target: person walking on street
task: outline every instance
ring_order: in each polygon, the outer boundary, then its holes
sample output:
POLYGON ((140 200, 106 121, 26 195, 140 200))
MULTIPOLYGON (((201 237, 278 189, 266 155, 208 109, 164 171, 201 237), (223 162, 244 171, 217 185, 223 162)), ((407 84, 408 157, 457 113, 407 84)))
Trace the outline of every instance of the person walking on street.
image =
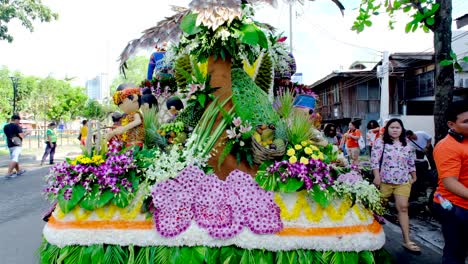
POLYGON ((454 102, 449 105, 446 114, 447 124, 449 128, 449 134, 436 145, 434 151, 434 156, 436 165, 438 172, 438 186, 433 200, 434 202, 433 206, 434 212, 441 222, 445 245, 443 251, 442 264, 464 264, 467 256, 468 248, 468 100, 454 102))
POLYGON ((19 125, 21 117, 15 114, 11 117, 11 121, 8 125, 4 126, 3 130, 5 134, 7 139, 7 143, 9 150, 10 157, 10 161, 8 169, 7 177, 15 177, 25 173, 25 170, 20 170, 19 161, 22 149, 22 141, 25 136, 22 129, 19 125))
POLYGON ((366 144, 369 155, 370 157, 372 152, 372 147, 375 141, 375 140, 379 138, 379 134, 380 128, 378 122, 375 120, 370 120, 367 125, 367 129, 368 131, 366 134, 366 144))
POLYGON ((410 143, 416 151, 416 158, 419 159, 424 159, 424 156, 426 156, 430 166, 432 170, 436 170, 436 165, 433 156, 433 154, 432 137, 427 133, 423 131, 416 131, 414 132, 410 130, 407 130, 406 133, 407 138, 410 142, 410 143))
POLYGON ((384 133, 382 139, 377 139, 374 143, 372 151, 371 162, 374 178, 373 183, 380 188, 382 198, 385 200, 393 195, 398 213, 398 218, 403 236, 403 242, 402 246, 411 253, 420 254, 420 247, 410 240, 409 231, 408 201, 411 193, 411 185, 417 180, 415 164, 415 153, 413 148, 406 143, 405 130, 401 119, 390 119, 385 127, 384 133))
POLYGON ((356 129, 360 126, 358 121, 353 121, 349 123, 349 129, 344 135, 345 142, 348 154, 352 165, 359 165, 359 160, 360 150, 358 141, 361 137, 361 133, 359 129, 356 129))
POLYGON ((85 146, 86 144, 88 132, 87 120, 83 120, 82 122, 82 126, 80 130, 80 142, 82 146, 85 146))
POLYGON ((41 166, 42 166, 47 158, 48 155, 49 157, 49 163, 50 165, 54 164, 54 156, 57 144, 57 137, 55 132, 54 129, 57 125, 53 122, 48 125, 48 128, 46 134, 46 148, 41 161, 41 166))

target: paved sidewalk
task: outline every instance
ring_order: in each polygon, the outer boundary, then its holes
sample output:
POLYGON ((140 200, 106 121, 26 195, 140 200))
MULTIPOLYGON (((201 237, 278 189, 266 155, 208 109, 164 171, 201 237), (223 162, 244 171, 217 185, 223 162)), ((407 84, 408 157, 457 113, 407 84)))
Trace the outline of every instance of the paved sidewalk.
MULTIPOLYGON (((20 169, 25 169, 29 171, 35 170, 44 167, 49 167, 52 166, 48 164, 48 158, 44 165, 45 166, 40 166, 41 159, 45 149, 23 149, 23 153, 20 157, 20 169)), ((79 156, 82 152, 78 144, 74 145, 58 146, 54 157, 54 162, 57 163, 64 161, 66 157, 71 158, 79 156)), ((9 156, 8 154, 0 155, 0 178, 2 178, 8 173, 9 156)))

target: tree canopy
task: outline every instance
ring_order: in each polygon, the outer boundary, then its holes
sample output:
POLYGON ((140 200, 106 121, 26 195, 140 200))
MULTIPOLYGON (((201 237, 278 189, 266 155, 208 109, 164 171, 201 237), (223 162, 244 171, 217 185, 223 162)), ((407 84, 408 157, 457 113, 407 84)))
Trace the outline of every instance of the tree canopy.
POLYGON ((58 19, 58 14, 53 12, 50 8, 42 4, 42 0, 29 1, 31 0, 16 0, 12 1, 6 0, 0 0, 0 40, 5 40, 11 43, 14 39, 12 35, 9 33, 8 24, 12 21, 16 19, 20 21, 22 25, 26 28, 33 33, 34 29, 33 23, 34 21, 47 22, 58 19))
POLYGON ((33 115, 35 119, 40 119, 45 118, 56 121, 62 120, 67 121, 73 119, 81 115, 81 112, 88 98, 83 87, 72 86, 69 82, 62 80, 58 80, 51 77, 43 78, 32 76, 27 76, 17 72, 12 72, 5 66, 0 69, 0 110, 0 118, 4 120, 10 116, 12 112, 13 90, 11 81, 8 76, 14 76, 19 77, 17 96, 16 100, 17 104, 17 112, 27 112, 33 115))

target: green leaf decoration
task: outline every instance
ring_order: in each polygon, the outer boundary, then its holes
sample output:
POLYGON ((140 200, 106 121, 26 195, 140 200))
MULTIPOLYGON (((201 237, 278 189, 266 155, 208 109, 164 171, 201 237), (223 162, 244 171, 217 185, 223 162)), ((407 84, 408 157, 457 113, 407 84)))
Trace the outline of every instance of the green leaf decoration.
POLYGON ((182 247, 180 251, 180 255, 177 259, 176 263, 193 264, 200 264, 204 263, 205 255, 207 251, 205 247, 182 247))
POLYGON ((181 28, 183 32, 187 33, 189 35, 193 35, 198 33, 202 31, 202 28, 198 26, 196 26, 197 14, 193 13, 190 13, 184 17, 181 22, 180 27, 181 28))
POLYGON ((268 44, 268 40, 265 34, 261 29, 257 28, 258 41, 258 45, 263 48, 266 49, 268 49, 269 45, 268 44))
POLYGON ((242 120, 247 120, 254 126, 265 123, 270 124, 270 123, 275 124, 278 122, 279 118, 268 99, 268 95, 257 86, 244 70, 236 68, 231 71, 232 85, 232 102, 235 107, 236 115, 241 117, 242 120))
POLYGON ((464 56, 466 57, 462 57, 464 58, 462 59, 464 62, 468 62, 468 56, 464 56))
POLYGON ((72 188, 72 193, 71 198, 67 201, 64 197, 64 191, 70 187, 68 186, 65 187, 60 190, 57 198, 59 206, 63 213, 67 213, 71 211, 80 201, 84 196, 85 192, 86 192, 83 186, 79 185, 77 185, 72 188))
POLYGON ((105 251, 104 250, 104 246, 102 245, 95 245, 91 246, 92 250, 93 248, 91 256, 92 263, 103 263, 104 259, 104 255, 105 251))
POLYGON ((312 199, 316 202, 323 208, 327 208, 330 203, 330 199, 327 196, 325 191, 322 190, 321 191, 319 186, 315 184, 312 188, 312 191, 309 191, 309 194, 311 194, 312 199))
POLYGON ((62 249, 44 240, 38 250, 41 264, 97 264, 112 263, 141 264, 154 263, 163 264, 196 263, 236 263, 234 264, 243 263, 268 264, 272 263, 285 264, 307 264, 311 263, 316 264, 370 264, 379 263, 388 264, 392 263, 392 256, 384 249, 374 251, 350 252, 344 252, 305 250, 298 250, 273 252, 266 250, 255 250, 242 249, 235 246, 227 246, 219 248, 213 248, 201 246, 195 247, 168 247, 162 246, 140 247, 133 246, 103 245, 79 246, 77 245, 67 246, 62 249))
POLYGON ((233 247, 222 247, 221 250, 220 255, 219 262, 225 264, 238 264, 240 260, 239 256, 236 253, 236 249, 233 247))
POLYGON ((122 264, 127 263, 124 261, 128 259, 128 252, 124 251, 124 250, 121 246, 107 245, 106 248, 104 256, 104 263, 109 263, 122 264))
POLYGON ((205 256, 205 263, 218 263, 220 256, 221 249, 217 247, 213 248, 208 248, 207 254, 205 256))
POLYGON ((103 194, 100 194, 99 187, 97 184, 92 187, 92 192, 85 195, 83 199, 81 200, 80 205, 83 208, 90 211, 100 208, 104 206, 110 202, 114 196, 114 194, 110 190, 106 190, 101 193, 103 194))
POLYGON ((272 86, 274 79, 274 67, 273 62, 269 53, 265 53, 262 57, 258 71, 255 77, 255 82, 259 88, 261 88, 264 92, 268 94, 269 90, 273 87, 272 86))
POLYGON ((197 99, 199 103, 202 107, 205 107, 206 98, 206 94, 202 94, 198 95, 197 99))
POLYGON ((259 39, 258 28, 253 24, 244 24, 240 29, 241 36, 240 37, 240 41, 245 44, 252 45, 256 45, 259 43, 259 39))
POLYGON ((279 181, 278 184, 278 189, 280 192, 289 193, 298 191, 304 184, 304 182, 296 178, 289 178, 284 182, 279 181))
POLYGON ((276 253, 276 263, 289 264, 295 264, 298 262, 297 259, 297 252, 295 251, 281 251, 276 253))
POLYGON ((120 192, 116 194, 112 200, 112 203, 118 207, 120 208, 124 208, 129 204, 133 194, 129 193, 126 189, 121 186, 119 186, 120 188, 120 192))
POLYGON ((359 253, 358 258, 359 263, 366 264, 375 264, 374 258, 373 254, 369 251, 363 251, 359 253))
POLYGON ((230 140, 231 141, 227 141, 225 146, 222 151, 218 159, 218 169, 220 169, 225 159, 231 152, 234 146, 234 141, 230 140))

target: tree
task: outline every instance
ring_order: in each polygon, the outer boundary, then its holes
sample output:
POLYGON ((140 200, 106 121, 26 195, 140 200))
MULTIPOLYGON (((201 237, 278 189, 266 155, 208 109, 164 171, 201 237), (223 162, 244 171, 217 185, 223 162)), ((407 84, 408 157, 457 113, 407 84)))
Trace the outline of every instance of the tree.
POLYGON ((362 0, 360 9, 360 13, 355 22, 352 29, 361 32, 367 27, 373 26, 370 18, 374 15, 379 15, 382 10, 388 12, 390 18, 389 25, 393 30, 394 18, 394 13, 400 11, 407 13, 411 12, 412 20, 406 24, 405 32, 416 31, 419 27, 426 32, 432 31, 434 34, 435 76, 435 99, 434 112, 435 138, 436 142, 442 139, 447 133, 448 128, 445 121, 444 114, 449 104, 453 99, 453 91, 454 79, 453 64, 457 63, 451 48, 452 33, 451 29, 452 17, 452 0, 386 0, 384 5, 376 4, 374 0, 362 0), (452 63, 443 63, 451 60, 452 63))
POLYGON ((4 0, 0 0, 0 40, 5 40, 11 43, 13 40, 13 36, 9 34, 8 29, 8 24, 14 19, 20 20, 21 24, 25 27, 31 32, 34 30, 33 21, 39 20, 41 22, 50 22, 50 21, 58 18, 58 14, 53 12, 52 12, 50 8, 42 4, 40 0, 33 1, 25 0, 16 0, 12 1, 4 0))
POLYGON ((112 81, 111 88, 111 94, 117 87, 119 85, 123 83, 131 83, 137 85, 139 85, 142 81, 146 79, 149 57, 140 56, 136 56, 128 60, 127 63, 128 68, 125 72, 125 76, 121 73, 112 81))

